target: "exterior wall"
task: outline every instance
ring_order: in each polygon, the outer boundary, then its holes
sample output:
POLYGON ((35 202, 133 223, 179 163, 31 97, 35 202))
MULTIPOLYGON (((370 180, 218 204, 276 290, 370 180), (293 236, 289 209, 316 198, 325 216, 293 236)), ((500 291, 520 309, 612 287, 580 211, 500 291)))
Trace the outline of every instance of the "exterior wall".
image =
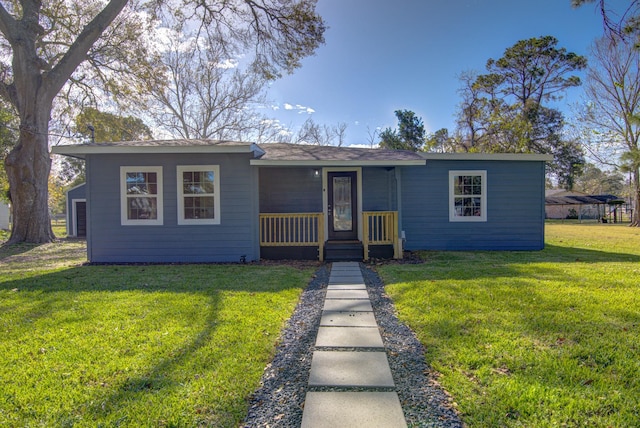
POLYGON ((259 172, 259 197, 260 213, 323 213, 322 198, 322 175, 315 176, 313 168, 292 168, 260 167, 259 172))
POLYGON ((10 211, 9 206, 6 202, 0 201, 0 229, 4 229, 5 230, 9 229, 10 221, 10 211))
POLYGON ((362 189, 363 195, 362 200, 364 211, 393 211, 397 210, 397 197, 396 168, 375 168, 369 167, 362 170, 362 189))
POLYGON ((402 167, 401 186, 402 201, 400 213, 401 227, 406 236, 405 249, 410 250, 541 250, 544 246, 544 162, 526 161, 474 161, 428 160, 426 166, 402 167), (487 175, 487 222, 449 222, 449 191, 448 174, 450 170, 485 170, 487 175))
POLYGON ((257 193, 258 184, 256 170, 249 165, 250 154, 193 154, 153 155, 130 154, 126 155, 87 155, 87 206, 88 234, 87 239, 88 257, 91 262, 239 262, 243 255, 250 262, 259 258, 257 223, 258 210, 257 193), (177 165, 220 165, 220 213, 221 223, 217 225, 178 225, 176 169, 177 165), (163 200, 164 220, 162 226, 122 226, 121 221, 120 166, 163 166, 163 200))
POLYGON ((545 212, 546 218, 551 219, 566 219, 570 218, 593 219, 599 219, 603 214, 603 209, 596 205, 556 205, 550 204, 546 205, 545 212))
MULTIPOLYGON (((261 167, 260 172, 260 213, 316 213, 323 212, 322 185, 322 178, 314 176, 314 168, 287 168, 261 167)), ((364 211, 388 211, 397 209, 395 168, 362 168, 362 202, 364 211)))
POLYGON ((66 225, 67 235, 72 237, 76 235, 74 212, 74 201, 86 200, 86 184, 83 183, 71 189, 66 192, 66 225))

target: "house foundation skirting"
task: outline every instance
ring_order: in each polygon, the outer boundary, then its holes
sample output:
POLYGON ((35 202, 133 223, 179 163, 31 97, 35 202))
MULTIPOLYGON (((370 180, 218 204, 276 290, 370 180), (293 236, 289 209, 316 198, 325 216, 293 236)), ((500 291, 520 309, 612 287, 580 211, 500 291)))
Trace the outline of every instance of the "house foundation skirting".
POLYGON ((262 246, 260 249, 260 258, 268 260, 318 260, 319 251, 318 246, 262 246))

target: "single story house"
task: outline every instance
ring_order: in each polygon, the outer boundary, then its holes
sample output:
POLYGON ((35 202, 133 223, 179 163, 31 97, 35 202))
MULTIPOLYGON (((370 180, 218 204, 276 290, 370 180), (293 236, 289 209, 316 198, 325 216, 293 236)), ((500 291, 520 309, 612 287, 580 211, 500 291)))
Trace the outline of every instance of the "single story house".
POLYGON ((544 184, 546 155, 502 154, 440 154, 360 148, 202 140, 168 140, 55 146, 52 153, 82 158, 86 160, 86 228, 88 259, 92 262, 230 262, 254 261, 263 258, 301 258, 327 260, 402 257, 403 250, 541 250, 544 245, 544 184))

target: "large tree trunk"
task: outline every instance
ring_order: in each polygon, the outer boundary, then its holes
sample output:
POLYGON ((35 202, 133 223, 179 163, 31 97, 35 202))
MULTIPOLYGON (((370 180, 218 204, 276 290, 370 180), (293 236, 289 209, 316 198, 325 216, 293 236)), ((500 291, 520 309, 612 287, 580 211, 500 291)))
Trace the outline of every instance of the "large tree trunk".
POLYGON ((5 165, 10 187, 10 191, 14 220, 9 244, 21 242, 40 243, 50 242, 56 238, 52 232, 48 204, 48 179, 51 163, 48 148, 48 120, 49 110, 40 106, 46 113, 34 114, 35 120, 31 121, 22 120, 19 141, 18 145, 9 153, 5 160, 5 165))

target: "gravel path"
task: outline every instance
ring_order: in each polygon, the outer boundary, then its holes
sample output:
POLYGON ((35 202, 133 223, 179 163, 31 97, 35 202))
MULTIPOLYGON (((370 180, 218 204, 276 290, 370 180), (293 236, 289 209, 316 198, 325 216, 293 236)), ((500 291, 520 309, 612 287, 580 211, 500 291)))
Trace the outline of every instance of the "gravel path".
MULTIPOLYGON (((281 334, 280 342, 273 360, 265 369, 261 382, 261 387, 251 396, 250 409, 242 427, 299 427, 301 422, 312 356, 331 266, 327 264, 319 268, 311 282, 303 292, 300 300, 286 327, 281 334)), ((383 283, 375 272, 361 264, 361 269, 383 340, 401 404, 409 427, 435 427, 450 428, 463 426, 452 406, 452 400, 437 382, 435 373, 424 361, 424 348, 410 329, 398 321, 391 301, 385 293, 383 283)))

